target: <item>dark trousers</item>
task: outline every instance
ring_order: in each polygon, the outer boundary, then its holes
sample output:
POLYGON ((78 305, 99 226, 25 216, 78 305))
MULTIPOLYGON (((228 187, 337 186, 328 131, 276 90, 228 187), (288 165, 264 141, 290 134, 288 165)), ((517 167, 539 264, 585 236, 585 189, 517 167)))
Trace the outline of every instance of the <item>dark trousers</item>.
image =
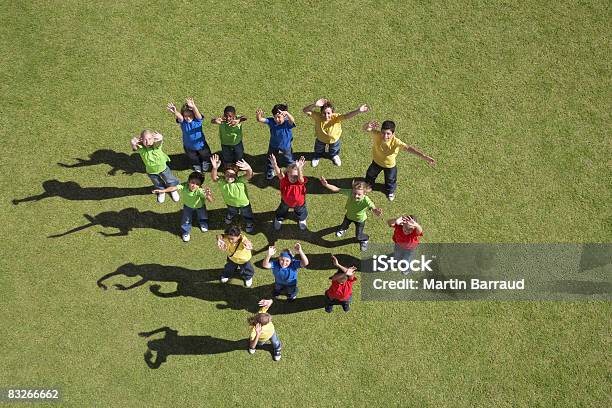
POLYGON ((211 151, 209 145, 204 141, 204 147, 199 150, 191 150, 184 147, 184 151, 189 159, 194 170, 195 171, 203 172, 208 170, 210 167, 210 163, 211 151))
POLYGON ((344 306, 345 305, 351 304, 350 303, 352 299, 352 295, 346 300, 345 301, 341 301, 336 299, 330 299, 326 292, 325 296, 326 304, 326 306, 340 305, 344 306))
POLYGON ((289 207, 282 199, 280 204, 276 211, 275 215, 277 220, 281 221, 285 219, 288 214, 289 209, 292 208, 294 209, 294 212, 297 217, 299 221, 305 221, 308 215, 307 207, 305 202, 302 206, 293 207, 289 207))
POLYGON ((373 161, 367 170, 365 179, 367 183, 374 187, 375 181, 382 170, 384 173, 384 187, 383 192, 387 195, 395 192, 397 185, 397 166, 390 168, 385 168, 380 166, 373 161))
POLYGON ((244 153, 244 147, 242 141, 235 145, 221 145, 222 148, 221 153, 221 159, 224 164, 232 164, 243 159, 244 153))
POLYGON ((271 297, 275 297, 280 295, 284 292, 286 292, 287 296, 290 298, 297 296, 298 291, 297 284, 293 285, 287 285, 276 283, 274 285, 274 289, 271 297))
POLYGON ((252 278, 254 274, 254 270, 253 266, 249 260, 244 264, 238 264, 227 258, 227 261, 224 267, 223 271, 221 275, 222 278, 229 278, 236 273, 237 269, 240 268, 240 276, 245 280, 252 278))
POLYGON ((205 206, 198 208, 192 208, 184 205, 181 220, 181 227, 183 234, 189 234, 191 230, 192 226, 192 219, 194 211, 197 215, 199 220, 200 226, 208 227, 208 219, 207 210, 205 206))
POLYGON ((287 150, 280 149, 269 147, 266 158, 267 158, 267 162, 266 171, 268 173, 273 173, 274 170, 271 162, 269 158, 270 154, 275 154, 279 167, 285 167, 290 164, 294 162, 293 154, 291 147, 287 150))
POLYGON ((338 229, 343 230, 347 230, 349 227, 351 223, 355 224, 356 230, 356 237, 359 242, 364 242, 369 240, 369 236, 363 232, 364 230, 365 225, 365 221, 361 222, 354 221, 350 220, 345 216, 343 222, 338 229))
POLYGON ((319 159, 322 157, 326 157, 330 159, 337 155, 339 155, 341 144, 340 140, 336 141, 337 142, 331 144, 327 144, 322 142, 315 138, 314 152, 313 159, 319 159), (326 146, 329 146, 329 150, 326 155, 325 149, 326 151, 326 146))
POLYGON ((227 206, 227 219, 232 220, 236 215, 241 214, 247 224, 254 224, 254 217, 251 205, 249 204, 243 207, 239 207, 227 206))

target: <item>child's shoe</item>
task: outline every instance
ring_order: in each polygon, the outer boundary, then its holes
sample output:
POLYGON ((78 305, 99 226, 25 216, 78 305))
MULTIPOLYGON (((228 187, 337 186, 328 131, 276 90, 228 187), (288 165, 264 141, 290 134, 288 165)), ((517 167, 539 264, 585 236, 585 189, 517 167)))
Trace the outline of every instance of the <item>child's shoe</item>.
POLYGON ((203 162, 201 166, 202 172, 207 172, 210 168, 210 164, 206 162, 204 164, 203 162))
POLYGON ((339 166, 341 166, 341 160, 339 156, 337 155, 336 155, 332 157, 332 161, 334 165, 339 166))
POLYGON ((157 195, 157 199, 158 203, 163 203, 165 200, 166 193, 158 193, 157 195))
POLYGON ((252 287, 252 285, 253 279, 251 278, 245 280, 245 286, 248 288, 252 287))
POLYGON ((326 311, 324 312, 331 313, 333 309, 333 305, 327 305, 327 307, 326 305, 324 309, 326 311))
POLYGON ((295 295, 293 296, 289 298, 288 297, 288 302, 290 302, 290 303, 295 301, 297 297, 297 295, 295 295))
POLYGON ((256 350, 256 349, 249 348, 248 351, 248 353, 252 355, 253 354, 255 354, 256 350))
POLYGON ((228 216, 226 216, 224 220, 225 224, 230 225, 232 222, 232 218, 228 216))
POLYGON ((350 305, 348 303, 344 303, 343 302, 342 307, 344 311, 344 312, 348 312, 350 309, 350 305))
POLYGON ((317 167, 319 163, 320 159, 312 159, 311 163, 312 165, 312 167, 317 167))
POLYGON ((272 180, 274 177, 275 176, 274 172, 267 172, 266 177, 267 180, 272 180))
POLYGON ((180 196, 178 192, 179 191, 172 191, 170 194, 173 201, 175 202, 179 202, 180 200, 180 196))
POLYGON ((368 250, 368 245, 369 241, 361 241, 360 244, 360 249, 363 253, 364 252, 368 250))
POLYGON ((227 283, 229 281, 229 277, 221 277, 220 279, 221 283, 227 283))
POLYGON ((200 228, 201 232, 207 232, 209 230, 207 225, 201 225, 200 228))
POLYGON ((345 234, 346 230, 339 230, 336 232, 336 236, 338 237, 342 237, 345 234))
POLYGON ((182 240, 185 242, 189 242, 190 240, 190 234, 183 234, 182 236, 182 240))
POLYGON ((389 201, 393 201, 395 198, 395 194, 393 193, 389 193, 387 196, 387 197, 389 201))
POLYGON ((276 231, 279 231, 281 229, 282 223, 281 221, 275 218, 274 221, 273 226, 276 231))
POLYGON ((273 360, 275 361, 279 361, 281 358, 281 354, 280 350, 275 350, 273 356, 273 360))
POLYGON ((306 220, 302 220, 304 221, 299 221, 298 225, 299 225, 300 230, 304 231, 307 230, 307 225, 306 220))
POLYGON ((254 229, 254 225, 251 223, 250 223, 246 225, 245 230, 248 233, 253 233, 254 229))

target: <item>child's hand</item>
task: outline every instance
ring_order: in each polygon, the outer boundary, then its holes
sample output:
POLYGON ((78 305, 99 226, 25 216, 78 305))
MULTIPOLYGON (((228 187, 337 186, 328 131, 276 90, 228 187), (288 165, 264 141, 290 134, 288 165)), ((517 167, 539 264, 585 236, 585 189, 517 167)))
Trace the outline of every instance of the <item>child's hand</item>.
POLYGON ((260 117, 263 117, 264 115, 264 111, 260 108, 259 107, 256 111, 256 115, 260 117))
POLYGON ((219 125, 223 123, 224 122, 224 118, 220 117, 217 117, 213 119, 213 121, 214 123, 219 125))
POLYGON ((240 170, 247 171, 251 169, 251 166, 243 159, 237 162, 236 161, 236 165, 240 170))
POLYGON ((276 167, 277 165, 277 160, 274 154, 273 153, 269 155, 269 158, 273 166, 276 167))
POLYGON ((355 271, 356 271, 357 268, 354 266, 350 266, 352 267, 347 268, 346 275, 349 276, 353 276, 355 271))
POLYGON ((243 241, 244 248, 247 250, 253 250, 253 245, 251 241, 246 238, 243 238, 242 243, 243 241))
POLYGON ((163 192, 161 189, 155 189, 151 192, 154 194, 159 194, 163 192))
POLYGON ((260 323, 257 323, 254 328, 256 333, 258 337, 260 336, 262 331, 262 327, 260 323))
POLYGON ((186 99, 186 103, 187 105, 190 109, 194 109, 195 107, 195 103, 192 97, 190 97, 186 99))
POLYGON ((296 163, 297 166, 301 168, 303 168, 306 160, 304 156, 301 156, 297 162, 296 163))
POLYGON ((273 300, 271 299, 263 299, 259 301, 258 304, 261 307, 270 307, 273 302, 273 300))
POLYGON ((167 110, 171 112, 172 113, 176 113, 177 111, 176 106, 172 103, 168 103, 167 108, 167 110))
POLYGON ((434 159, 428 156, 424 159, 432 166, 435 166, 436 163, 434 159))
POLYGON ((358 112, 364 113, 369 111, 370 109, 368 105, 366 104, 361 105, 358 109, 360 111, 358 112))
POLYGON ((339 267, 340 265, 337 258, 333 255, 331 255, 332 263, 335 267, 339 267))
POLYGON ((302 252, 302 247, 300 243, 299 242, 294 245, 294 250, 297 252, 302 252))
POLYGON ((221 163, 218 155, 216 154, 215 154, 211 156, 210 160, 213 167, 213 168, 217 169, 220 167, 221 163))
POLYGON ((204 189, 204 194, 206 198, 209 202, 212 202, 214 199, 211 189, 207 186, 204 189))
POLYGON ((229 126, 236 126, 240 123, 240 119, 239 118, 236 118, 232 119, 233 120, 227 122, 229 126))
POLYGON ((288 111, 280 111, 281 115, 285 118, 287 118, 289 114, 288 111))
POLYGON ((225 242, 222 238, 219 237, 217 240, 217 245, 219 249, 225 251, 227 248, 227 246, 225 242))
POLYGON ((327 180, 322 176, 320 177, 319 177, 321 184, 325 187, 327 187, 329 184, 327 180))
POLYGON ((371 211, 378 217, 380 217, 383 213, 383 212, 382 208, 375 208, 371 211))
POLYGON ((374 121, 367 122, 365 128, 366 131, 371 131, 375 129, 379 128, 379 124, 378 122, 373 120, 374 121))
POLYGON ((320 98, 315 102, 315 106, 320 107, 322 107, 326 102, 327 104, 328 100, 324 98, 320 98))
POLYGON ((271 256, 275 255, 276 251, 276 247, 274 246, 269 246, 267 252, 268 256, 273 257, 271 256))

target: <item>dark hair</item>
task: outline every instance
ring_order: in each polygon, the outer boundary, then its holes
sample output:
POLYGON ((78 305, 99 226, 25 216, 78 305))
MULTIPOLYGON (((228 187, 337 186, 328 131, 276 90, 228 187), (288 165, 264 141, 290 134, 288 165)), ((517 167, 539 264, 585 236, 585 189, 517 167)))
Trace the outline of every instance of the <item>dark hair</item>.
POLYGON ((195 114, 193 110, 186 104, 183 104, 180 111, 183 116, 187 113, 191 113, 191 114, 195 119, 195 114))
POLYGON ((335 111, 334 107, 330 101, 326 101, 328 102, 325 102, 323 106, 322 106, 320 111, 323 112, 327 108, 331 108, 333 113, 335 111))
POLYGON ((382 123, 381 128, 381 132, 385 130, 391 130, 392 133, 396 132, 395 131, 396 126, 394 122, 390 120, 386 120, 382 123))
POLYGON ((414 215, 409 215, 409 217, 411 217, 416 223, 420 223, 419 222, 416 216, 414 215))
POLYGON ((226 116, 230 113, 236 114, 236 110, 234 106, 229 105, 224 108, 224 116, 226 116))
POLYGON ((204 180, 204 174, 194 171, 188 177, 188 182, 194 181, 195 182, 199 185, 201 186, 203 184, 204 180))
POLYGON ((225 229, 225 234, 231 236, 239 236, 241 235, 241 231, 239 227, 234 225, 230 226, 225 229))
POLYGON ((288 110, 288 106, 285 104, 277 104, 273 106, 272 111, 272 115, 275 115, 282 111, 286 111, 288 110))

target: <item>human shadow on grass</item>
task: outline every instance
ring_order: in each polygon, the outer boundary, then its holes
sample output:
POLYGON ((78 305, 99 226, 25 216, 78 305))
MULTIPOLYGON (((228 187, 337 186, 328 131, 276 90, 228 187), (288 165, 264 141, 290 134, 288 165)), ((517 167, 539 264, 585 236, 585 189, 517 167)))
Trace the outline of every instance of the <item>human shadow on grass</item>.
POLYGON ((163 332, 163 337, 147 341, 147 350, 144 354, 144 360, 148 367, 152 369, 157 369, 167 361, 168 356, 173 355, 201 355, 220 354, 240 350, 247 351, 248 344, 246 339, 234 340, 223 339, 210 336, 198 336, 194 335, 180 336, 178 331, 166 326, 147 332, 141 332, 137 334, 141 337, 147 338, 163 332))
POLYGON ((20 199, 13 199, 12 202, 15 205, 25 202, 39 201, 46 198, 58 197, 69 200, 103 200, 119 198, 131 196, 144 195, 152 195, 152 191, 153 187, 136 187, 132 188, 106 187, 81 187, 78 183, 70 181, 68 182, 62 182, 55 179, 44 181, 42 185, 44 192, 40 194, 20 199))
POLYGON ((206 282, 216 280, 220 277, 221 270, 212 270, 208 269, 200 270, 196 270, 175 266, 168 266, 156 264, 149 264, 137 265, 133 263, 128 263, 121 266, 115 271, 102 276, 97 282, 97 286, 105 290, 109 287, 104 283, 108 280, 117 276, 134 277, 140 277, 139 280, 127 286, 118 283, 112 285, 115 289, 123 291, 133 289, 143 285, 149 282, 206 282))

